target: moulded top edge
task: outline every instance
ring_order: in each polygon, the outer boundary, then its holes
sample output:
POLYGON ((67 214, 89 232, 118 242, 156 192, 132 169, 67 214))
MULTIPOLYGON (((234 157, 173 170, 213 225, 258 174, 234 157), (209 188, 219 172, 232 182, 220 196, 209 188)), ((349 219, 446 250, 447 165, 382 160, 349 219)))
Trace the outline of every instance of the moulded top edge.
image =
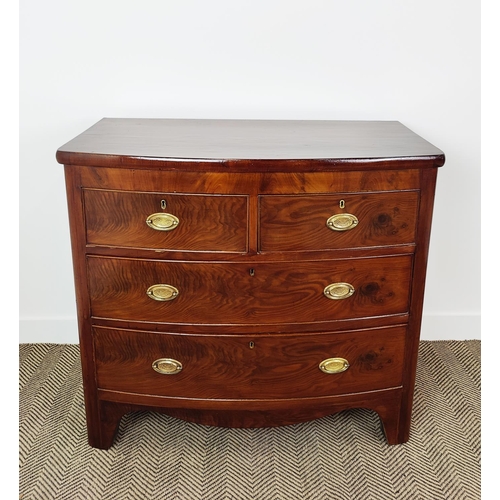
POLYGON ((69 164, 113 166, 126 163, 144 164, 150 162, 201 162, 229 169, 234 168, 240 162, 269 164, 277 162, 313 162, 320 168, 348 163, 424 161, 438 167, 444 163, 444 153, 397 121, 344 121, 228 120, 146 119, 122 119, 104 118, 84 132, 58 149, 56 157, 60 163, 69 164))

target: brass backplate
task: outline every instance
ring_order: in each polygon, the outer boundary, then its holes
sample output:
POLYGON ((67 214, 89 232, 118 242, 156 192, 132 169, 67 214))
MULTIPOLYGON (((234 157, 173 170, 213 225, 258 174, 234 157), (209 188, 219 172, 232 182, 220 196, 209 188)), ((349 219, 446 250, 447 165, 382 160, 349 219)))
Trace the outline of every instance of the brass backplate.
POLYGON ((359 222, 356 216, 348 213, 340 213, 332 216, 326 221, 326 225, 332 230, 337 231, 347 231, 353 229, 357 226, 359 222))
POLYGON ((153 229, 160 231, 171 231, 177 228, 179 224, 179 219, 175 216, 168 213, 161 212, 149 215, 146 220, 146 224, 153 229))
POLYGON ((330 299, 335 300, 340 300, 345 299, 353 295, 356 289, 351 284, 343 282, 339 282, 337 283, 333 283, 324 288, 324 295, 330 299))
POLYGON ((323 372, 327 374, 333 374, 340 373, 345 371, 350 367, 349 363, 346 359, 342 358, 329 358, 322 361, 319 366, 319 369, 323 372))
POLYGON ((182 363, 174 359, 168 358, 161 358, 156 360, 152 364, 152 368, 157 372, 161 374, 171 375, 179 373, 183 369, 182 363))
POLYGON ((173 300, 179 296, 179 290, 175 287, 171 285, 167 284, 154 284, 148 288, 146 292, 149 297, 154 300, 159 301, 168 301, 173 300))

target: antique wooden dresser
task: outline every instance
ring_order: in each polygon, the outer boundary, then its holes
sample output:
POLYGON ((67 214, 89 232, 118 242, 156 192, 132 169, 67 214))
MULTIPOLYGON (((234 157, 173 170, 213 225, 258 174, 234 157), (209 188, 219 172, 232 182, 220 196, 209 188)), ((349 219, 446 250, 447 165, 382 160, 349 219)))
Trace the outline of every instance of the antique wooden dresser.
POLYGON ((236 427, 278 426, 301 422, 359 406, 378 412, 389 444, 406 442, 409 434, 437 167, 444 164, 444 153, 398 122, 104 119, 57 150, 57 160, 65 166, 89 444, 105 450, 111 446, 122 415, 144 408, 202 424, 236 427))

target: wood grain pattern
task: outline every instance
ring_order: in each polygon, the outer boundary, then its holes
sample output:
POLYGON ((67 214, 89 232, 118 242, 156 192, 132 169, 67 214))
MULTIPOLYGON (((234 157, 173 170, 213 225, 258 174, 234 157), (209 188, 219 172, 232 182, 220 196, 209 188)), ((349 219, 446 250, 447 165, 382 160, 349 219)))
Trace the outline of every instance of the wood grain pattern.
POLYGON ((412 261, 411 255, 370 259, 350 259, 337 261, 301 262, 291 266, 286 263, 261 263, 254 265, 235 263, 189 263, 148 260, 121 259, 88 257, 89 290, 93 317, 152 322, 202 324, 245 324, 249 323, 272 324, 302 323, 407 313, 412 261), (153 284, 169 284, 179 289, 179 295, 175 300, 164 302, 152 301, 145 292, 153 284), (352 284, 356 291, 351 297, 341 300, 331 300, 324 296, 324 287, 335 282, 346 282, 352 284))
POLYGON ((277 171, 300 171, 335 168, 345 164, 350 167, 354 161, 360 169, 378 169, 377 161, 381 161, 386 168, 398 168, 398 163, 408 164, 409 159, 427 166, 438 166, 444 162, 444 155, 440 150, 398 122, 333 121, 210 120, 114 119, 106 118, 57 150, 57 160, 65 164, 115 166, 122 166, 124 158, 129 165, 139 167, 155 165, 180 170, 189 170, 192 166, 189 161, 201 163, 206 171, 228 169, 235 171, 277 171))
POLYGON ((185 398, 218 399, 280 399, 294 397, 316 397, 395 387, 401 384, 406 327, 399 327, 338 334, 280 335, 254 337, 250 336, 182 335, 107 329, 95 327, 94 332, 98 388, 135 393, 185 398), (183 371, 174 375, 161 375, 151 368, 152 362, 159 358, 174 358, 182 363, 183 371), (321 361, 332 357, 341 357, 349 360, 350 366, 344 373, 324 374, 318 367, 321 361), (250 342, 255 342, 251 349, 250 342))
POLYGON ((347 171, 343 170, 336 171, 302 172, 283 173, 265 172, 259 174, 259 186, 258 193, 262 195, 267 194, 316 194, 320 193, 325 194, 334 193, 387 191, 419 189, 420 183, 419 169, 411 168, 398 170, 361 170, 355 169, 347 171))
POLYGON ((134 191, 245 195, 270 194, 292 194, 346 192, 367 192, 389 190, 407 190, 418 189, 420 185, 420 171, 415 168, 403 170, 371 170, 303 172, 274 173, 270 172, 244 172, 236 174, 227 172, 206 172, 199 166, 191 171, 169 171, 144 169, 139 171, 133 168, 75 167, 71 168, 80 174, 82 185, 89 188, 134 191))
POLYGON ((414 191, 409 192, 355 193, 339 193, 334 195, 282 196, 260 196, 260 250, 264 252, 271 251, 295 251, 345 249, 360 247, 399 245, 415 242, 416 221, 419 193, 414 191), (333 214, 349 213, 356 216, 360 223, 354 228, 347 231, 332 231, 325 223, 333 214), (339 208, 342 200, 345 204, 345 208, 339 208))
POLYGON ((93 245, 187 251, 237 252, 246 253, 247 249, 248 197, 221 195, 216 196, 193 194, 187 195, 158 192, 154 193, 84 189, 84 197, 87 237, 87 243, 93 245), (156 213, 170 213, 180 220, 178 227, 171 231, 160 231, 150 228, 146 223, 147 216, 156 213), (161 208, 163 200, 166 208, 161 208))

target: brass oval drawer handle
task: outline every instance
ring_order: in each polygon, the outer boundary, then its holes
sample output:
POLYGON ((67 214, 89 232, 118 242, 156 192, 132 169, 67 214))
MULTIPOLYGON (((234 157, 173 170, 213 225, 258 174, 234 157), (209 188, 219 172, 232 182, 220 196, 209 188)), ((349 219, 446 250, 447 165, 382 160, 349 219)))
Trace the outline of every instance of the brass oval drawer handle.
POLYGON ((330 299, 335 300, 340 300, 345 299, 353 295, 356 289, 349 283, 340 282, 338 283, 333 283, 324 288, 324 295, 330 299))
POLYGON ((155 360, 152 364, 152 368, 157 372, 161 374, 169 375, 173 375, 178 373, 183 369, 182 363, 174 359, 168 358, 162 358, 155 360))
POLYGON ((160 231, 171 231, 177 228, 179 224, 179 219, 175 216, 171 214, 162 212, 160 213, 154 213, 148 216, 146 220, 146 224, 151 228, 160 231))
POLYGON ((154 300, 161 301, 169 301, 175 299, 179 294, 178 289, 171 285, 165 284, 156 284, 149 287, 146 292, 149 297, 154 300))
POLYGON ((346 371, 350 367, 349 363, 346 359, 342 358, 329 358, 322 361, 319 365, 319 369, 323 372, 327 374, 333 374, 340 373, 346 371))
POLYGON ((343 213, 339 214, 336 214, 332 216, 327 220, 326 224, 331 230, 338 231, 346 231, 350 230, 354 228, 358 225, 358 220, 356 216, 348 213, 343 213))

